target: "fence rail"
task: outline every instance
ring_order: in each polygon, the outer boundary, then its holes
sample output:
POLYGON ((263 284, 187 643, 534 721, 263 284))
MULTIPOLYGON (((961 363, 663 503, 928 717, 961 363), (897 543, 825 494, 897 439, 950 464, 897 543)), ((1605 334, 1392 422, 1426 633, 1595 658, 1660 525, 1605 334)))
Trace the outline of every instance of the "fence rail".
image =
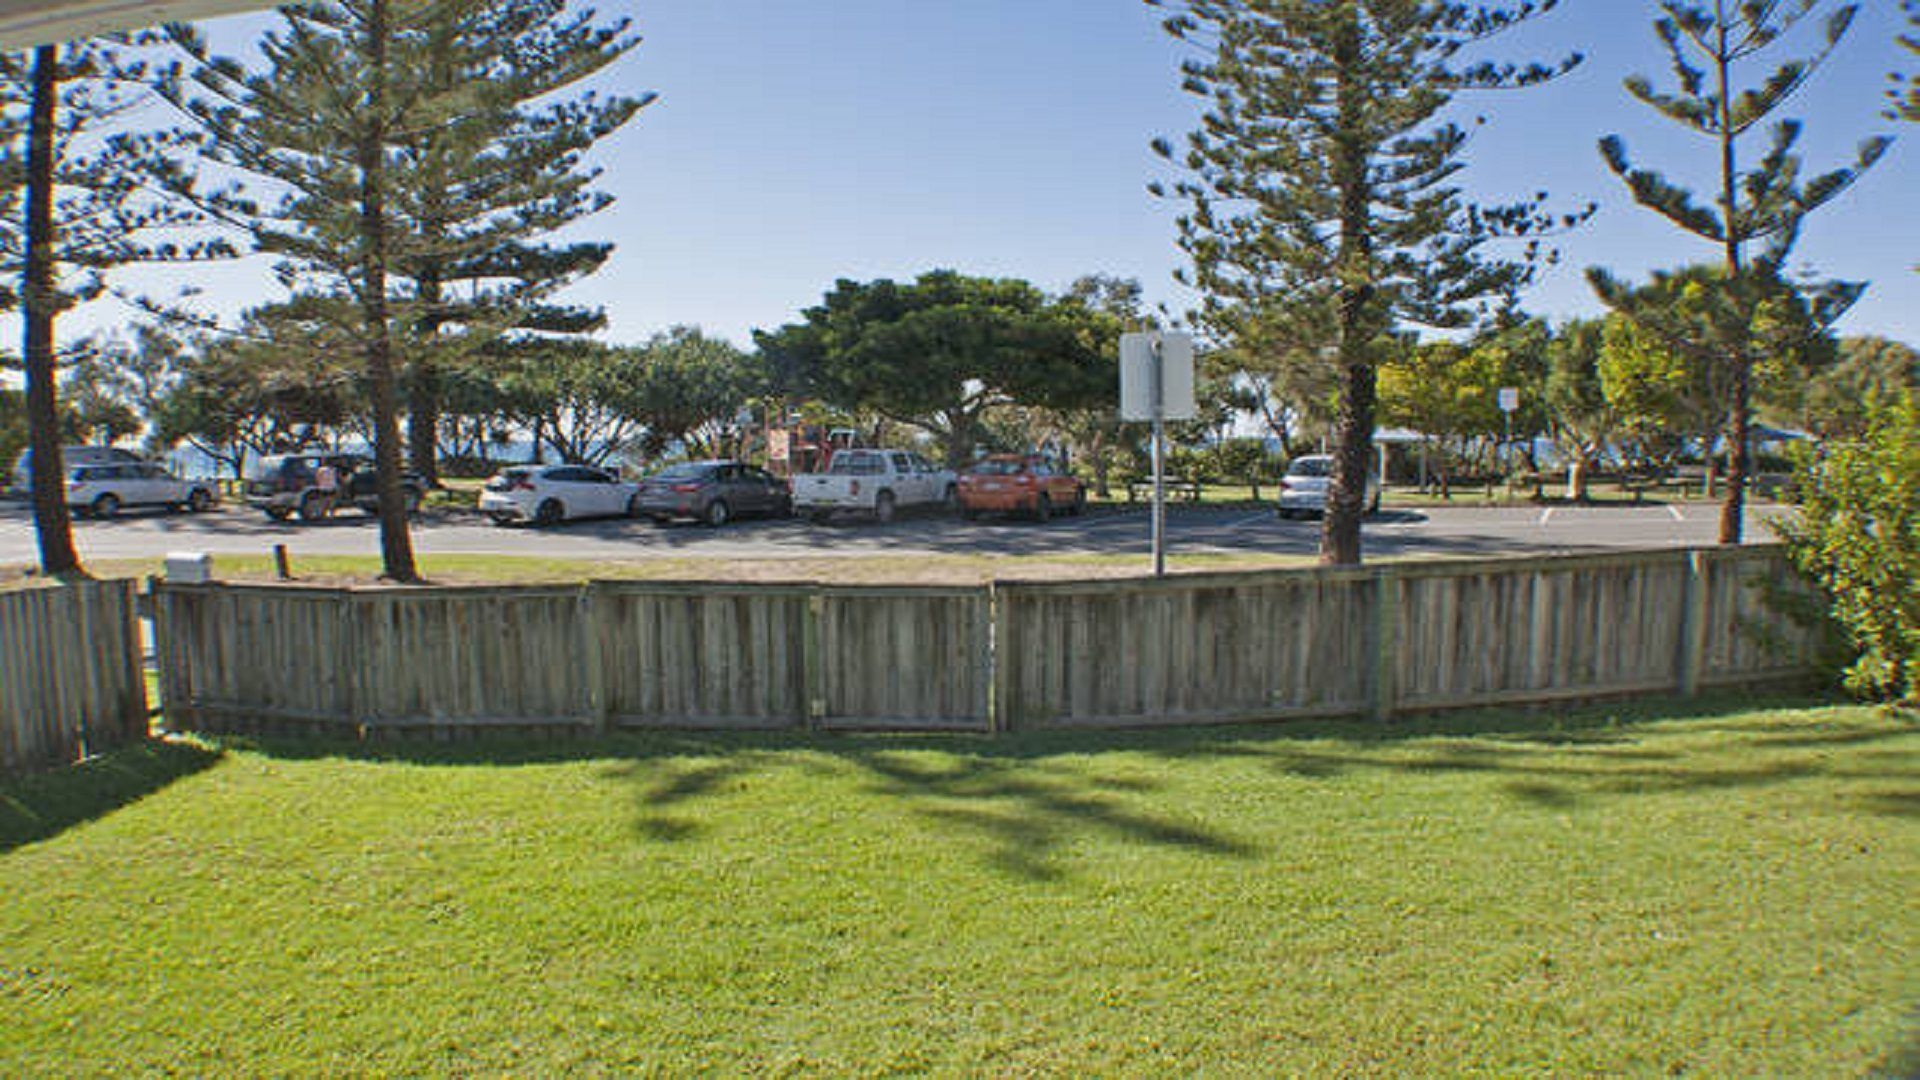
POLYGON ((0 771, 11 772, 63 765, 145 735, 148 719, 133 581, 88 581, 0 593, 0 771))
POLYGON ((988 731, 1233 722, 1331 715, 1379 716, 1487 704, 1676 692, 1802 675, 1810 669, 1811 637, 1767 605, 1761 591, 1791 581, 1778 549, 1744 548, 1396 564, 1367 567, 942 588, 617 582, 541 587, 344 590, 154 583, 163 701, 174 726, 218 730, 345 728, 358 732, 398 729, 707 727, 988 731))

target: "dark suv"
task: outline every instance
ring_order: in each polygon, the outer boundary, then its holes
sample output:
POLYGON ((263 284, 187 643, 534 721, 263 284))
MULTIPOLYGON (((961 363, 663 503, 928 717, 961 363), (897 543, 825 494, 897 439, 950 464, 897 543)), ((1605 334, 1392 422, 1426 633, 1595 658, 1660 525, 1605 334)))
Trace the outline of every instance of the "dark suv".
MULTIPOLYGON (((333 507, 352 505, 372 515, 378 512, 377 475, 372 460, 358 454, 304 453, 270 456, 259 460, 250 472, 244 488, 245 501, 276 520, 284 520, 298 513, 303 520, 317 520, 327 513, 325 494, 317 487, 316 476, 322 464, 331 464, 339 475, 333 507)), ((425 484, 416 474, 403 474, 402 484, 407 513, 414 514, 425 497, 425 484)))

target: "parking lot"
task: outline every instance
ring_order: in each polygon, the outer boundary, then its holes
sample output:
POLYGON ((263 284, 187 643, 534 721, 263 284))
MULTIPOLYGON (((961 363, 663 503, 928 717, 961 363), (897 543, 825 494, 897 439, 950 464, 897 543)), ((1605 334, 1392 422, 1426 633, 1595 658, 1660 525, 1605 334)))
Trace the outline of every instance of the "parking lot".
MULTIPOLYGON (((904 516, 886 525, 852 519, 821 526, 797 520, 742 520, 722 528, 619 519, 583 521, 549 529, 496 527, 468 511, 428 510, 416 520, 413 537, 418 553, 531 555, 555 559, 614 560, 698 556, 733 559, 839 556, 1148 554, 1148 516, 1143 506, 1095 510, 1080 518, 1058 518, 1043 524, 1007 518, 970 522, 936 514, 904 516)), ((1390 500, 1364 527, 1366 552, 1372 556, 1482 555, 1711 544, 1715 538, 1718 506, 1700 503, 1605 507, 1451 507, 1396 509, 1390 500)), ((378 555, 377 527, 373 518, 350 510, 320 523, 276 522, 245 507, 221 507, 205 514, 126 514, 109 521, 75 520, 76 543, 86 560, 152 558, 174 551, 262 554, 283 543, 297 555, 378 555)), ((1168 541, 1170 553, 1313 555, 1318 549, 1318 521, 1280 520, 1272 511, 1249 508, 1168 507, 1168 541)), ((0 565, 32 563, 37 558, 31 520, 24 503, 0 502, 0 565)), ((1771 539, 1763 519, 1780 511, 1763 505, 1749 513, 1749 540, 1771 539)))

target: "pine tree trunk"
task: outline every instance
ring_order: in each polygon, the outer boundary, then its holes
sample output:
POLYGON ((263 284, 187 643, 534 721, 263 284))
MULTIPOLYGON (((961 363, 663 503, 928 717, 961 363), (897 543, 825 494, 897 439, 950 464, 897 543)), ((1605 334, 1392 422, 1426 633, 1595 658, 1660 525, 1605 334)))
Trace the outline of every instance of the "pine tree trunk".
POLYGON ((58 419, 54 329, 58 302, 54 279, 55 232, 53 217, 55 111, 58 91, 58 48, 43 45, 34 52, 26 189, 27 227, 23 290, 23 355, 26 378, 26 407, 32 456, 30 480, 41 571, 52 576, 84 575, 73 541, 70 515, 65 499, 65 474, 58 419))
POLYGON ((437 437, 440 415, 437 373, 430 361, 423 356, 414 361, 414 369, 408 392, 407 455, 411 467, 429 487, 440 487, 437 465, 437 437))
MULTIPOLYGON (((1727 495, 1720 516, 1718 542, 1724 545, 1740 545, 1742 538, 1744 499, 1749 462, 1748 450, 1751 401, 1751 366, 1745 342, 1734 345, 1731 360, 1733 376, 1730 433, 1732 441, 1727 495)), ((1736 179, 1732 109, 1728 57, 1731 51, 1724 5, 1716 0, 1715 14, 1719 35, 1718 55, 1722 58, 1717 67, 1723 216, 1728 287, 1741 294, 1742 257, 1735 188, 1736 179)))
POLYGON ((1334 474, 1327 490, 1320 549, 1321 563, 1332 565, 1356 565, 1362 560, 1361 528, 1374 423, 1375 372, 1370 360, 1371 335, 1366 327, 1373 288, 1370 284, 1371 234, 1368 154, 1362 139, 1361 92, 1349 84, 1360 61, 1360 29, 1356 23, 1348 27, 1335 44, 1332 54, 1339 71, 1336 93, 1340 96, 1340 136, 1336 141, 1334 172, 1340 195, 1339 287, 1338 332, 1339 394, 1334 427, 1334 474))
POLYGON ((394 369, 387 297, 387 226, 384 197, 385 102, 384 95, 387 35, 386 0, 371 0, 368 17, 371 127, 362 134, 358 151, 361 179, 360 200, 361 282, 366 361, 372 401, 383 576, 396 582, 413 583, 419 580, 412 549, 401 478, 401 438, 397 416, 398 396, 394 369))
POLYGON ((419 332, 408 385, 408 458, 412 468, 431 489, 441 485, 437 467, 437 434, 441 416, 439 375, 432 348, 437 332, 438 309, 442 299, 441 283, 434 275, 423 273, 419 279, 419 299, 423 313, 419 321, 419 332))

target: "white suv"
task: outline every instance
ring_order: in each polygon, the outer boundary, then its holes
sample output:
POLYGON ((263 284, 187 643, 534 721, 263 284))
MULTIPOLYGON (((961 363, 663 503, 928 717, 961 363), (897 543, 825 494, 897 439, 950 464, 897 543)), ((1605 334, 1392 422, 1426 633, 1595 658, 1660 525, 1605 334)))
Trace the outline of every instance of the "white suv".
POLYGON ((202 512, 212 507, 216 501, 213 488, 206 482, 181 480, 161 465, 144 462, 82 465, 70 469, 65 501, 72 508, 99 518, 112 518, 123 508, 156 506, 202 512))

